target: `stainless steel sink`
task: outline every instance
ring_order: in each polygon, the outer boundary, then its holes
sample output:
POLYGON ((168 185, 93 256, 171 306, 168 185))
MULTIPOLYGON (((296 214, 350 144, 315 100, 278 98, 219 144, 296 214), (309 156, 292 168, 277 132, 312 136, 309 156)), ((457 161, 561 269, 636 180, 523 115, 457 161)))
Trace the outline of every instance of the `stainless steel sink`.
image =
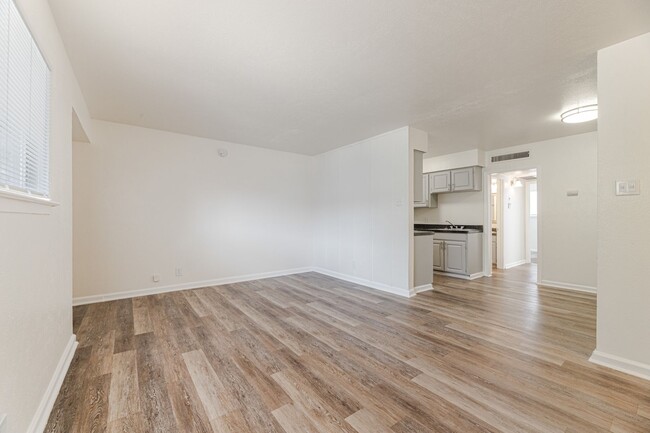
POLYGON ((431 231, 442 233, 476 233, 481 231, 476 229, 460 228, 442 228, 440 229, 434 229, 431 231))

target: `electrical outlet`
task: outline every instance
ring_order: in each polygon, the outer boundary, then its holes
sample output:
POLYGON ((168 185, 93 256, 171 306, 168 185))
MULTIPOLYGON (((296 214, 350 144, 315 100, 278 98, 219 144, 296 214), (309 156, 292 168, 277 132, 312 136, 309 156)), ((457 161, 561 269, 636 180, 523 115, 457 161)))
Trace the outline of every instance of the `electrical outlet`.
POLYGON ((0 433, 6 433, 5 424, 6 426, 6 416, 5 414, 1 414, 0 417, 0 433))
POLYGON ((181 268, 177 268, 176 267, 175 272, 176 277, 184 276, 183 275, 183 269, 181 268))
POLYGON ((616 188, 615 192, 617 196, 626 195, 640 195, 640 184, 639 180, 628 180, 626 181, 616 181, 616 188))
POLYGON ((160 275, 156 274, 155 273, 152 277, 153 283, 154 281, 156 283, 160 281, 160 275))

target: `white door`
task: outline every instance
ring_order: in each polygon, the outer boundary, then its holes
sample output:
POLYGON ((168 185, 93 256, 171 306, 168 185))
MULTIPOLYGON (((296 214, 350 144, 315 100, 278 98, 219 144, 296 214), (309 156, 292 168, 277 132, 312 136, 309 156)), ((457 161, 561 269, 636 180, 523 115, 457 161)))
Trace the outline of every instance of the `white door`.
POLYGON ((429 183, 430 187, 429 189, 429 193, 433 193, 446 192, 450 191, 450 171, 445 171, 441 172, 429 173, 429 183))
POLYGON ((444 246, 444 242, 439 240, 433 240, 433 270, 444 271, 444 252, 443 250, 444 246))
POLYGON ((466 242, 460 241, 445 241, 445 252, 444 256, 445 272, 464 274, 467 274, 466 265, 466 242))
POLYGON ((451 179, 452 191, 457 191, 474 190, 474 182, 473 175, 474 171, 472 167, 468 168, 458 169, 451 171, 451 179))

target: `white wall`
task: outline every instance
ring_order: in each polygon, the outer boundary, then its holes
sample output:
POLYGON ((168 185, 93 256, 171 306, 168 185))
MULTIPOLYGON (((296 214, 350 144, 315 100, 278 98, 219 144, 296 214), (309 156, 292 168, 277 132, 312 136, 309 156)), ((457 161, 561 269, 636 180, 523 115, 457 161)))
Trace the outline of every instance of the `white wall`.
POLYGON ((596 207, 597 195, 596 159, 597 133, 587 133, 486 152, 486 173, 498 173, 537 168, 538 177, 538 249, 544 257, 538 263, 542 283, 555 286, 595 291, 597 266, 596 256, 597 240, 596 207), (530 158, 496 163, 490 163, 490 156, 530 150, 530 158), (578 190, 579 195, 575 197, 566 196, 569 190, 578 190))
POLYGON ((94 121, 94 143, 74 143, 74 295, 77 302, 97 299, 82 299, 120 292, 172 286, 198 286, 216 283, 221 280, 302 269, 311 266, 312 196, 311 157, 106 122, 94 121), (227 149, 229 154, 225 159, 218 156, 218 149, 227 149), (160 283, 152 282, 152 274, 160 274, 160 283), (183 276, 175 277, 176 267, 183 268, 183 276))
POLYGON ((650 287, 647 269, 650 262, 650 231, 648 224, 650 209, 650 79, 650 34, 646 34, 600 51, 598 57, 599 126, 598 163, 598 261, 598 284, 597 351, 607 362, 640 372, 650 379, 650 287), (639 180, 641 196, 615 196, 615 180, 639 180))
POLYGON ((526 259, 525 246, 525 210, 526 206, 525 199, 525 188, 511 186, 509 181, 504 183, 503 194, 502 224, 501 229, 503 237, 503 267, 507 269, 520 264, 526 259))
POLYGON ((475 192, 469 192, 447 193, 438 194, 438 208, 414 208, 415 223, 444 224, 447 219, 456 225, 480 225, 484 224, 484 213, 483 194, 481 191, 475 192))
POLYGON ((327 273, 385 290, 407 294, 409 289, 409 256, 411 229, 409 222, 409 210, 412 206, 409 191, 409 152, 408 128, 403 128, 316 156, 315 161, 316 186, 315 191, 316 203, 314 265, 327 273))
MULTIPOLYGON (((424 154, 423 167, 424 173, 473 166, 479 165, 484 166, 484 153, 482 150, 474 149, 440 156, 431 157, 429 153, 424 154)), ((430 146, 435 146, 435 144, 430 144, 430 146)))
POLYGON ((72 112, 73 106, 88 134, 92 137, 88 122, 88 113, 46 0, 16 0, 17 4, 52 71, 50 154, 51 198, 61 204, 53 208, 8 199, 0 198, 0 327, 0 413, 7 413, 6 432, 26 432, 33 421, 40 404, 47 395, 47 389, 72 335, 72 265, 71 136, 72 112))

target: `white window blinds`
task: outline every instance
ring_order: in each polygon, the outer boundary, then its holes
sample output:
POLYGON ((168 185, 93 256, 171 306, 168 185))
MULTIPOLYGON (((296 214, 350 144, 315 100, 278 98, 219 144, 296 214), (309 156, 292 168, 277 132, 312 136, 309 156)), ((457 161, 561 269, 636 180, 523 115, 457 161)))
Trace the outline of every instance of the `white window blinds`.
POLYGON ((6 188, 45 197, 49 197, 49 135, 50 71, 20 14, 12 0, 0 0, 0 188, 6 188))

